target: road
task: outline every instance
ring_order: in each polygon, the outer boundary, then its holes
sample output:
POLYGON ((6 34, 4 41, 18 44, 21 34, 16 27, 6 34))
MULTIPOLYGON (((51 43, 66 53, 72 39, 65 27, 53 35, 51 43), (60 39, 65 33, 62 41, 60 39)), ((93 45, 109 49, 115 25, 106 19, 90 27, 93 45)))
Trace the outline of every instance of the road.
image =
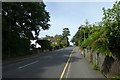
POLYGON ((59 50, 48 52, 42 56, 40 56, 33 58, 26 59, 18 62, 9 64, 4 66, 3 67, 2 77, 5 78, 60 78, 63 73, 63 78, 104 78, 104 77, 100 72, 93 70, 92 69, 89 63, 83 58, 78 49, 78 47, 67 47, 69 48, 64 48, 59 50), (69 66, 68 64, 65 71, 64 71, 66 64, 68 61, 69 58, 70 60, 69 66), (71 58, 70 56, 71 54, 71 58))

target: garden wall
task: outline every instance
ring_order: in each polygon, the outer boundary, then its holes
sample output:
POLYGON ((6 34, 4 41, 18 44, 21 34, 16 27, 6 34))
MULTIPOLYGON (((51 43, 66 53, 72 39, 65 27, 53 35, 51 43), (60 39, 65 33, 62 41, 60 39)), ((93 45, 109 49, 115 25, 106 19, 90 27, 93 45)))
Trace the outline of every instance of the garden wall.
MULTIPOLYGON (((96 64, 99 68, 100 72, 102 69, 105 58, 105 55, 95 52, 90 51, 92 50, 85 49, 80 51, 82 54, 83 56, 84 54, 84 57, 91 63, 92 63, 96 64)), ((109 70, 109 72, 104 74, 105 73, 103 73, 106 77, 110 78, 113 77, 120 76, 120 61, 116 60, 112 63, 112 64, 109 70)), ((109 67, 108 66, 108 68, 109 68, 109 67)), ((104 71, 103 70, 103 72, 104 72, 104 71)))

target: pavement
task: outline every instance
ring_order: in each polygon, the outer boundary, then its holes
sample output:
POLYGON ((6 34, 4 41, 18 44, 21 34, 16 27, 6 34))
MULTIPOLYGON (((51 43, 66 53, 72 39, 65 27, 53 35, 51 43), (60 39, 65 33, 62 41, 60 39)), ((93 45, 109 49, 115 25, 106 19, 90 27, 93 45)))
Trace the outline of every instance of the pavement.
POLYGON ((80 54, 79 49, 78 47, 69 47, 67 48, 66 48, 54 51, 48 52, 44 55, 42 56, 37 55, 39 56, 37 57, 25 59, 21 61, 16 61, 18 62, 11 63, 7 65, 3 65, 2 68, 2 77, 5 78, 60 78, 61 74, 62 74, 66 64, 69 58, 70 60, 70 61, 67 67, 66 68, 63 78, 106 78, 98 71, 93 70, 92 68, 86 59, 80 54), (71 54, 71 58, 70 56, 71 54))
POLYGON ((103 73, 102 75, 100 71, 93 70, 90 64, 87 60, 87 59, 84 58, 82 54, 81 56, 81 54, 78 47, 77 47, 73 49, 71 59, 69 63, 68 70, 67 68, 66 75, 65 74, 64 78, 105 78, 105 76, 103 76, 103 73))

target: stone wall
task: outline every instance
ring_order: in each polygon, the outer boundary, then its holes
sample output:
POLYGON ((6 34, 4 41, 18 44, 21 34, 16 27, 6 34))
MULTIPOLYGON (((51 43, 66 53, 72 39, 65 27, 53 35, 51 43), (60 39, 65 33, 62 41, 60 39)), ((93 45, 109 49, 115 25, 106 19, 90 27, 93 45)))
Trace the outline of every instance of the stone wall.
MULTIPOLYGON (((96 51, 92 52, 91 50, 85 49, 79 52, 83 53, 81 54, 84 55, 85 58, 90 62, 97 64, 97 65, 99 68, 101 72, 103 64, 105 57, 105 55, 104 54, 95 52, 96 51), (92 56, 91 57, 91 55, 92 55, 92 56)), ((105 76, 109 78, 117 76, 120 76, 120 61, 115 60, 111 67, 109 72, 106 74, 104 74, 105 76)))

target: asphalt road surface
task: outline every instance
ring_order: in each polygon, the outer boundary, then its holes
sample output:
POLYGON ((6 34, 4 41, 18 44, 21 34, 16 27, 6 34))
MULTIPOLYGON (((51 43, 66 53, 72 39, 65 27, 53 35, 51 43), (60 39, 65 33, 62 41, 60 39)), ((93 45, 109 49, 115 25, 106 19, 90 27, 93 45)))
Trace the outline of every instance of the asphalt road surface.
POLYGON ((100 72, 93 70, 92 69, 90 65, 82 56, 79 51, 78 47, 67 47, 69 48, 65 48, 58 50, 45 53, 43 56, 39 56, 38 54, 38 57, 31 58, 16 62, 17 63, 12 63, 7 65, 3 65, 2 70, 2 77, 5 78, 60 78, 62 74, 63 76, 63 78, 104 78, 104 77, 100 72), (66 68, 66 70, 64 71, 66 64, 68 61, 69 58, 70 60, 70 61, 66 68))

